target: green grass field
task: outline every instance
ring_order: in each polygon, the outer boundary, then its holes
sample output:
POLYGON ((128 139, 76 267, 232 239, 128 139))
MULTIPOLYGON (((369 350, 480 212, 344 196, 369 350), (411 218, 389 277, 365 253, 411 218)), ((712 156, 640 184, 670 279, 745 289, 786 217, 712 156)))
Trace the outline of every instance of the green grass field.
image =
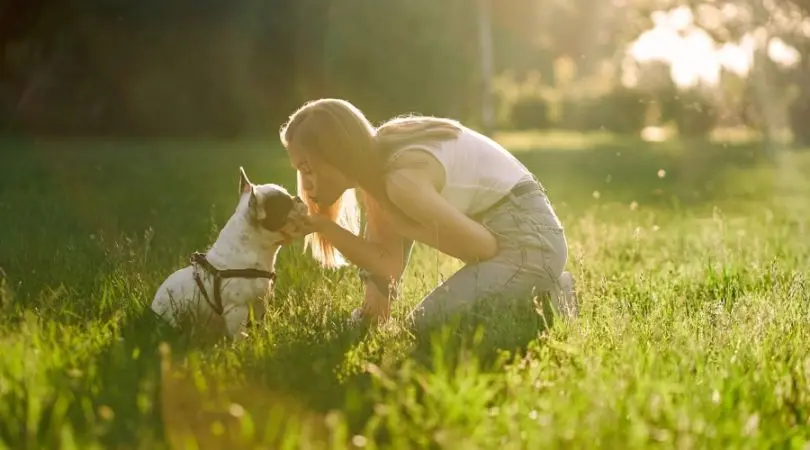
POLYGON ((571 251, 568 269, 577 276, 582 315, 540 333, 504 319, 480 335, 415 340, 396 323, 415 302, 460 264, 418 246, 393 323, 379 330, 359 330, 345 324, 351 310, 361 302, 361 289, 352 269, 325 272, 296 246, 281 250, 276 294, 262 328, 243 343, 201 342, 156 323, 146 310, 159 283, 194 251, 205 249, 237 205, 238 167, 244 165, 254 182, 276 182, 292 188, 294 175, 278 145, 265 142, 76 142, 4 140, 0 148, 0 263, 5 277, 0 294, 0 444, 7 448, 391 448, 518 449, 541 448, 806 448, 810 439, 810 299, 806 286, 810 249, 810 153, 795 152, 768 162, 754 144, 727 145, 690 142, 651 144, 606 136, 572 138, 561 135, 505 135, 500 138, 544 181, 566 229, 571 251))

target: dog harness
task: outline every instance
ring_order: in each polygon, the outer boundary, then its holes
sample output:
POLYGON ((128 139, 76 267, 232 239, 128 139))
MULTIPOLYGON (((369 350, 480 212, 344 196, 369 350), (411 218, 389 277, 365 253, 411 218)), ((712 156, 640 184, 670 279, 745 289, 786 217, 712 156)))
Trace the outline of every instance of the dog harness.
POLYGON ((251 268, 239 269, 217 269, 209 262, 204 254, 200 252, 194 252, 189 260, 194 267, 193 277, 202 295, 211 308, 221 317, 224 312, 221 297, 221 283, 223 279, 234 278, 243 278, 250 279, 265 278, 274 281, 276 277, 276 273, 263 270, 251 268), (209 273, 213 279, 213 300, 206 290, 197 267, 201 267, 209 273))

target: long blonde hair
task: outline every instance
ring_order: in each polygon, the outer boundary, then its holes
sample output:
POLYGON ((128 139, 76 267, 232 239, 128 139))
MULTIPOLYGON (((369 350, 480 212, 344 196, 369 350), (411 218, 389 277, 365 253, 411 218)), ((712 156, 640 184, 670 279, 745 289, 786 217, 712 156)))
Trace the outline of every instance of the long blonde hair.
MULTIPOLYGON (((298 195, 306 202, 310 213, 320 213, 353 232, 359 235, 360 221, 359 200, 366 206, 366 214, 379 214, 379 208, 384 207, 395 213, 399 210, 389 201, 385 186, 385 176, 388 170, 388 157, 394 152, 408 146, 456 138, 462 127, 458 122, 450 119, 414 115, 394 117, 375 128, 358 108, 346 100, 331 98, 323 98, 306 103, 293 113, 281 128, 280 137, 284 147, 299 146, 335 168, 350 180, 354 181, 358 189, 347 190, 336 202, 321 211, 304 193, 300 171, 297 178, 298 195)), ((344 265, 346 261, 333 245, 323 236, 316 233, 305 237, 305 248, 311 248, 312 256, 324 266, 333 268, 344 265)))

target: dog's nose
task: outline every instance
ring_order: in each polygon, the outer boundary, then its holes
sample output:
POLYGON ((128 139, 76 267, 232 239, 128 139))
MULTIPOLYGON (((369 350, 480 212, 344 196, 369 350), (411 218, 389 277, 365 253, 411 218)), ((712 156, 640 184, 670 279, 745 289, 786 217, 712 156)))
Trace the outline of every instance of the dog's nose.
POLYGON ((293 198, 293 202, 296 203, 303 203, 303 200, 298 196, 294 196, 293 198))

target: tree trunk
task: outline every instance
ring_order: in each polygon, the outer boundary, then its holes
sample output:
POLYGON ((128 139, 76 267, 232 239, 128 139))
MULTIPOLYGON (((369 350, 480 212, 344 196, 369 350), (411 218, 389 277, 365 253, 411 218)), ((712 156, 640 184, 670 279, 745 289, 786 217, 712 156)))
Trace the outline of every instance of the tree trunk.
POLYGON ((493 69, 493 43, 491 25, 491 7, 490 0, 477 0, 479 46, 481 63, 482 103, 481 108, 483 133, 490 134, 494 131, 494 121, 495 117, 494 104, 494 96, 492 87, 493 69))

